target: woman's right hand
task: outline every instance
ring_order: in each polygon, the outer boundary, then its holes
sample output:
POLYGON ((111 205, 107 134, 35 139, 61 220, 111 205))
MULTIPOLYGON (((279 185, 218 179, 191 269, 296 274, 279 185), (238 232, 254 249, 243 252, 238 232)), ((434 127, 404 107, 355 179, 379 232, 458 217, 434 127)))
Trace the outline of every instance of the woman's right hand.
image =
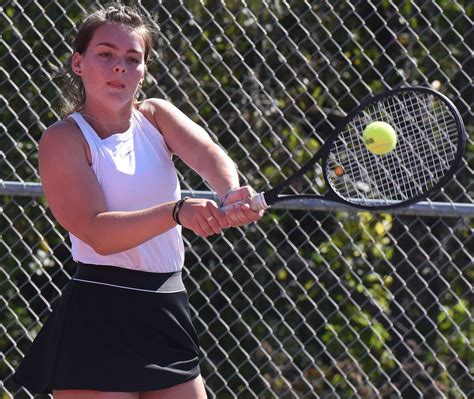
POLYGON ((223 229, 230 227, 227 221, 225 214, 213 200, 198 198, 189 198, 184 203, 179 213, 179 220, 183 227, 190 229, 196 234, 202 237, 207 237, 216 234, 220 234, 223 229))

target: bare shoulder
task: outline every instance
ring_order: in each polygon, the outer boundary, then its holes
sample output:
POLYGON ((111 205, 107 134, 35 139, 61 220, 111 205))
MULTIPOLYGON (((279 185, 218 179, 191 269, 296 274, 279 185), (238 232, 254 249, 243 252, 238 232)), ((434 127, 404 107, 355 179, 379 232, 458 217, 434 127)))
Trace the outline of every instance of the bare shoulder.
POLYGON ((138 104, 138 110, 148 117, 153 119, 155 125, 166 135, 171 128, 172 132, 176 133, 176 127, 190 127, 194 122, 188 117, 177 107, 167 100, 156 98, 150 98, 138 104))
POLYGON ((39 148, 40 162, 42 157, 42 153, 48 153, 48 159, 52 152, 57 153, 57 157, 72 150, 77 151, 85 155, 90 165, 90 152, 86 141, 81 131, 72 118, 66 118, 56 122, 47 128, 43 133, 40 139, 39 148))
POLYGON ((39 145, 40 147, 40 151, 54 147, 60 147, 66 145, 68 146, 73 145, 81 145, 82 143, 81 137, 82 135, 78 127, 67 119, 65 119, 56 122, 47 128, 43 133, 40 139, 39 145))
POLYGON ((54 140, 77 140, 81 138, 82 134, 79 128, 71 117, 65 117, 67 118, 58 121, 49 126, 42 134, 40 142, 47 140, 49 141, 54 140))
POLYGON ((143 112, 155 112, 172 108, 175 108, 173 104, 166 100, 158 98, 149 98, 142 101, 137 104, 138 111, 143 112))
POLYGON ((39 144, 39 169, 42 182, 45 187, 49 186, 51 182, 57 181, 62 176, 75 170, 80 166, 82 168, 90 166, 89 157, 86 148, 87 144, 79 128, 72 119, 67 119, 58 121, 46 129, 42 135, 39 144))
POLYGON ((178 112, 178 109, 174 105, 167 101, 163 99, 155 98, 149 98, 137 104, 137 109, 151 122, 158 127, 157 121, 165 114, 169 113, 178 112))

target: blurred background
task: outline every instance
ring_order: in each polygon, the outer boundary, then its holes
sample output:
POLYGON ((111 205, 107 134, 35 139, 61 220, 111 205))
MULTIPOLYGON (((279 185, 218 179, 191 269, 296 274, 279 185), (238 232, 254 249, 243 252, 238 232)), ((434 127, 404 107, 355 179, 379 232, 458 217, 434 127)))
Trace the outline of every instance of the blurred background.
MULTIPOLYGON (((329 209, 314 201, 313 209, 299 209, 291 204, 268 211, 260 223, 202 240, 185 230, 186 251, 185 280, 203 353, 201 366, 210 398, 464 398, 473 397, 472 372, 474 368, 473 277, 473 86, 473 1, 356 1, 254 0, 134 1, 156 29, 156 43, 142 95, 168 99, 206 129, 237 163, 242 181, 260 191, 270 188, 304 163, 328 136, 337 122, 367 96, 401 86, 432 87, 449 97, 461 112, 469 140, 463 164, 451 183, 428 201, 432 212, 368 213, 336 207, 329 209), (437 203, 448 204, 448 211, 443 213, 437 203)), ((45 128, 59 119, 59 93, 48 63, 59 65, 69 60, 72 38, 85 10, 106 2, 83 0, 3 0, 0 7, 0 356, 1 398, 33 398, 10 378, 74 270, 66 232, 56 224, 43 197, 38 173, 37 142, 45 128)), ((198 196, 213 196, 209 185, 177 159, 182 188, 198 196)), ((325 183, 320 172, 297 189, 323 193, 325 183)))

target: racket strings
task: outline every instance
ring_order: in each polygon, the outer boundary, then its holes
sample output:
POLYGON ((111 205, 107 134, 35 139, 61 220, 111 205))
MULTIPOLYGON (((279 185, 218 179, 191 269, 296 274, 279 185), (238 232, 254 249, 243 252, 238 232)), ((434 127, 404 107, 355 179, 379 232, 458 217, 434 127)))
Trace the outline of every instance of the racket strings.
MULTIPOLYGON (((362 203, 366 200, 380 200, 388 203, 394 201, 403 201, 424 194, 439 181, 449 169, 456 156, 457 146, 457 124, 449 108, 438 98, 429 94, 402 92, 370 105, 355 117, 338 136, 329 155, 327 165, 327 176, 334 190, 346 200, 362 203), (379 156, 372 153, 367 149, 363 141, 363 129, 372 121, 385 121, 397 131, 398 141, 394 150, 385 155, 379 156), (344 171, 343 176, 338 176, 333 172, 337 166, 342 166, 344 171)), ((371 201, 366 201, 369 207, 371 201)))
MULTIPOLYGON (((423 192, 424 187, 428 187, 433 179, 438 180, 436 164, 436 157, 429 156, 434 152, 425 145, 421 146, 418 144, 426 142, 429 147, 431 141, 425 137, 424 131, 426 131, 423 126, 423 130, 417 129, 410 132, 412 137, 417 137, 418 140, 405 141, 401 140, 401 144, 399 153, 399 157, 403 162, 392 163, 389 176, 384 182, 393 183, 402 182, 404 189, 410 196, 410 185, 406 184, 410 182, 410 176, 412 182, 416 183, 416 190, 423 192), (407 144, 403 147, 404 142, 407 144)), ((411 113, 410 123, 418 123, 416 114, 411 113)), ((397 192, 403 192, 396 183, 397 192)), ((407 126, 401 126, 403 130, 407 130, 407 126)), ((393 123, 397 122, 392 118, 393 123)), ((386 184, 381 187, 387 187, 386 184)), ((431 123, 429 119, 427 123, 431 123)))

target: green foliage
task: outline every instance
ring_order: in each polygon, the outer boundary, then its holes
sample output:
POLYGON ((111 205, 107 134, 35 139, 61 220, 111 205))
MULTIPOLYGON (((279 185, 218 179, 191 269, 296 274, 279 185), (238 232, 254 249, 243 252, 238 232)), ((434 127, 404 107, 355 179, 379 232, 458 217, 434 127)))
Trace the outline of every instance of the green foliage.
MULTIPOLYGON (((288 397, 289 386, 295 396, 308 396, 309 385, 319 397, 376 397, 394 397, 398 390, 410 389, 400 370, 421 362, 430 378, 414 373, 413 380, 424 396, 460 398, 470 387, 464 366, 472 362, 472 307, 465 295, 474 276, 464 273, 472 260, 460 243, 472 242, 472 226, 457 221, 395 218, 389 214, 308 212, 279 210, 268 213, 257 225, 206 241, 185 233, 191 250, 187 255, 191 300, 205 357, 202 367, 208 386, 219 398, 250 396, 247 385, 261 398, 288 397), (403 307, 405 299, 423 304, 424 308, 403 307), (410 341, 413 354, 402 352, 410 341), (435 380, 439 391, 433 391, 430 380, 435 380), (215 374, 215 367, 227 383, 215 374)), ((260 190, 275 184, 309 159, 340 120, 363 96, 403 84, 429 84, 438 79, 441 88, 459 107, 471 132, 474 123, 468 107, 471 89, 466 74, 470 50, 459 35, 470 30, 474 6, 469 1, 380 1, 375 12, 369 2, 245 1, 142 1, 143 8, 156 13, 159 30, 156 53, 150 64, 146 95, 167 97, 208 130, 238 164, 243 180, 260 190)), ((7 162, 0 169, 0 179, 37 181, 37 143, 43 129, 58 119, 58 94, 44 61, 66 62, 70 48, 68 43, 83 12, 76 2, 67 2, 67 17, 54 1, 27 2, 23 11, 16 2, 8 2, 2 12, 15 23, 3 25, 0 43, 1 77, 0 146, 7 162)), ((8 376, 21 357, 11 340, 24 352, 28 346, 25 330, 34 336, 46 315, 68 276, 60 265, 70 262, 64 231, 52 228, 45 200, 2 197, 1 231, 2 293, 9 304, 2 303, 1 323, 9 333, 0 337, 0 344, 9 364, 0 363, 1 377, 8 376)), ((292 189, 320 194, 326 187, 319 167, 292 189)), ((444 192, 462 202, 471 200, 461 186, 468 187, 471 175, 466 167, 456 176, 460 184, 449 185, 444 192)), ((202 179, 178 162, 185 188, 208 189, 202 179)), ((466 153, 471 170, 473 146, 471 141, 466 153)), ((93 1, 80 2, 86 9, 93 1)))

